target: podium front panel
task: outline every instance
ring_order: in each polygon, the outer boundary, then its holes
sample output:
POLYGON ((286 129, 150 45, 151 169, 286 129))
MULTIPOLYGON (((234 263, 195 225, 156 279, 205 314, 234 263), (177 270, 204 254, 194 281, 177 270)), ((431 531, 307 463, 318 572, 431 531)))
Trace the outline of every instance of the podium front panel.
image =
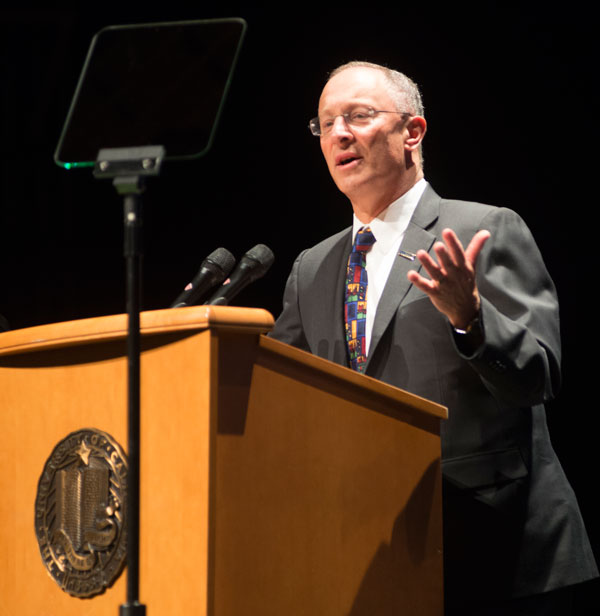
MULTIPOLYGON (((141 529, 140 598, 150 614, 279 615, 418 613, 424 615, 442 614, 441 498, 439 420, 444 414, 432 404, 260 336, 273 323, 260 314, 253 324, 230 308, 213 312, 219 323, 194 322, 194 311, 147 313, 142 352, 141 529)), ((74 598, 62 590, 44 567, 34 528, 34 509, 40 476, 55 445, 71 433, 90 427, 107 433, 123 446, 127 443, 126 409, 127 389, 124 330, 107 317, 99 323, 62 324, 55 340, 32 331, 24 344, 16 332, 0 338, 0 401, 4 423, 0 436, 0 551, 0 615, 33 614, 47 616, 115 616, 125 599, 125 572, 103 593, 88 599, 74 598)))

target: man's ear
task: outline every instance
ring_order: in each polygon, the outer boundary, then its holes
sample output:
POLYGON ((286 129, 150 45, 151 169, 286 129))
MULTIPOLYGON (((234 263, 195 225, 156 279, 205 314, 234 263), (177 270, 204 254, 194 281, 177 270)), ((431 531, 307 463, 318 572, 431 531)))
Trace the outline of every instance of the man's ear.
POLYGON ((427 130, 427 123, 424 117, 420 116, 414 116, 409 119, 406 127, 408 131, 409 135, 405 142, 405 148, 410 151, 414 151, 419 148, 427 130))

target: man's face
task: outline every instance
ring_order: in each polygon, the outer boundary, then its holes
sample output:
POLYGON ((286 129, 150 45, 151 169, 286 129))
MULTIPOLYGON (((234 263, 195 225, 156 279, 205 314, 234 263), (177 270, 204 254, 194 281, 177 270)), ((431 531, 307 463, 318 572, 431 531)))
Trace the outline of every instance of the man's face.
POLYGON ((332 78, 326 85, 320 98, 319 109, 319 120, 335 118, 332 130, 320 138, 321 147, 331 175, 339 189, 354 203, 363 198, 372 199, 374 195, 379 199, 389 199, 388 204, 407 190, 402 188, 406 169, 405 142, 408 136, 407 117, 396 113, 382 113, 375 116, 371 123, 365 126, 348 126, 341 114, 350 112, 358 106, 387 111, 399 111, 387 90, 384 74, 379 70, 361 67, 347 69, 332 78))

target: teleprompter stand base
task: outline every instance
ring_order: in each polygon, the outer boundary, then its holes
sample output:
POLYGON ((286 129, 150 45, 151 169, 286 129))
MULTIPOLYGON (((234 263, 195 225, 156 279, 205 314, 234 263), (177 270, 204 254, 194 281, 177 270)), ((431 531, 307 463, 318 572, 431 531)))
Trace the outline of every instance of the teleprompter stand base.
POLYGON ((146 616, 146 606, 136 601, 132 604, 128 603, 121 605, 119 609, 119 616, 146 616))

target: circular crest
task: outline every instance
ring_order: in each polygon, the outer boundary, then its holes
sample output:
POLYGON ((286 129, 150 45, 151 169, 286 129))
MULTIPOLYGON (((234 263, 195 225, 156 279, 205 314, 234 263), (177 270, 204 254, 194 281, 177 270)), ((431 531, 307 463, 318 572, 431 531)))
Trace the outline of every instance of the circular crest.
POLYGON ((35 506, 35 529, 42 559, 49 574, 64 591, 75 597, 89 597, 99 594, 112 585, 122 571, 126 558, 126 529, 125 520, 127 485, 127 459, 118 443, 107 433, 94 429, 83 429, 70 434, 58 443, 47 460, 39 481, 35 506))

